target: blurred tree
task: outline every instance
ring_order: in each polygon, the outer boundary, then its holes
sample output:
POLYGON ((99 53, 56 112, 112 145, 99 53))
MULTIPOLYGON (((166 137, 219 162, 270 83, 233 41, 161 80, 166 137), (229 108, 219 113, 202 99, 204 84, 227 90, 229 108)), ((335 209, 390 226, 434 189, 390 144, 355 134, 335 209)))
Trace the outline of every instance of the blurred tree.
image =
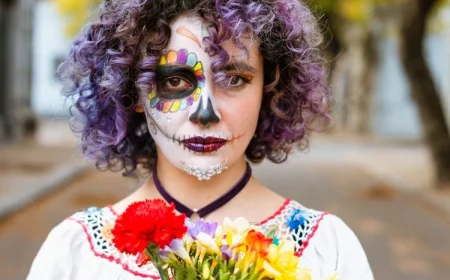
POLYGON ((105 1, 101 0, 55 0, 58 9, 61 13, 67 17, 68 22, 65 28, 66 32, 69 36, 73 36, 78 33, 86 22, 88 21, 92 11, 94 11, 93 7, 96 7, 105 1))
POLYGON ((309 3, 313 11, 319 16, 320 22, 325 29, 326 47, 331 64, 330 82, 332 87, 334 99, 334 111, 335 129, 361 134, 368 133, 370 128, 371 105, 373 82, 373 72, 377 69, 378 59, 376 49, 374 44, 379 34, 376 23, 379 19, 376 8, 384 0, 310 0, 309 3))
POLYGON ((374 48, 371 42, 376 41, 377 31, 370 28, 386 21, 393 20, 399 22, 401 31, 402 61, 410 86, 411 94, 417 105, 424 131, 424 137, 430 149, 436 165, 436 175, 439 185, 450 185, 450 135, 441 101, 424 56, 423 43, 428 19, 433 10, 449 4, 449 0, 309 0, 310 4, 314 9, 318 14, 325 14, 321 19, 322 23, 329 32, 327 49, 333 59, 331 81, 337 102, 336 107, 342 109, 337 116, 337 125, 341 125, 344 129, 356 132, 365 130, 366 120, 362 114, 369 112, 368 108, 371 88, 370 78, 372 74, 370 70, 376 63, 374 48), (356 129, 353 120, 362 118, 356 129))
POLYGON ((436 167, 436 174, 439 185, 450 187, 450 135, 448 127, 446 123, 445 115, 436 86, 433 81, 432 76, 424 56, 424 49, 423 44, 426 31, 427 20, 433 9, 443 5, 448 4, 448 0, 405 0, 403 4, 403 15, 401 23, 402 59, 403 65, 410 84, 411 94, 417 105, 424 131, 424 136, 433 156, 436 167))
POLYGON ((37 122, 36 118, 31 109, 31 66, 32 14, 34 6, 34 1, 8 0, 0 0, 0 142, 19 141, 35 132, 37 122))

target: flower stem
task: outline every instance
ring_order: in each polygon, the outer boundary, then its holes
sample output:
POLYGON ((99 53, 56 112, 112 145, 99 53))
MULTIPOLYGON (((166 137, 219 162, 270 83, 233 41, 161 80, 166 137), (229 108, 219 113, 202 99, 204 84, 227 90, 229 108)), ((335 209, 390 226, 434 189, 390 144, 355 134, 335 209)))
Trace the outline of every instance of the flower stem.
POLYGON ((169 276, 168 275, 167 269, 164 268, 159 254, 160 248, 155 244, 150 244, 147 248, 147 250, 150 255, 152 259, 152 263, 154 264, 158 271, 160 275, 161 280, 170 280, 169 276))

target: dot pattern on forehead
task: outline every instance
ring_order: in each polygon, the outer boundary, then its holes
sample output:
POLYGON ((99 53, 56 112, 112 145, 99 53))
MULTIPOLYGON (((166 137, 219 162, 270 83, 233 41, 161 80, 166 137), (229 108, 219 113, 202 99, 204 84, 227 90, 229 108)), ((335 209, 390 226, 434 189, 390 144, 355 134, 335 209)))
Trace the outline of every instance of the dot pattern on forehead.
POLYGON ((198 81, 197 87, 189 97, 183 99, 175 100, 169 100, 161 98, 153 91, 147 96, 150 101, 151 107, 155 109, 164 113, 174 113, 183 110, 192 105, 199 99, 205 80, 203 66, 202 62, 198 61, 197 57, 195 53, 189 53, 186 49, 182 49, 178 51, 171 50, 161 56, 159 64, 160 66, 169 65, 186 65, 191 66, 193 70, 198 81))

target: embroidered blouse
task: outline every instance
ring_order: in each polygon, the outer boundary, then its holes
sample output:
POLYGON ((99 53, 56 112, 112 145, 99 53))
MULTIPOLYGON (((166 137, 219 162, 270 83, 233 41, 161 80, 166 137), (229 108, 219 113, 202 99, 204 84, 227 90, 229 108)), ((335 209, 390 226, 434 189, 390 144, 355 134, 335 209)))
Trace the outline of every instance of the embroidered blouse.
MULTIPOLYGON (((51 231, 32 264, 27 280, 127 280, 160 279, 157 271, 151 262, 139 268, 136 263, 137 255, 130 255, 119 252, 111 242, 112 238, 111 231, 117 215, 111 207, 99 208, 93 207, 81 212, 76 213, 62 222, 51 231)), ((353 232, 341 219, 334 215, 306 208, 293 200, 286 200, 283 206, 273 215, 261 223, 263 229, 268 231, 274 228, 278 229, 277 236, 290 238, 295 241, 297 253, 300 257, 300 265, 312 270, 312 280, 336 279, 347 280, 372 280, 373 276, 364 251, 358 239, 353 232)))

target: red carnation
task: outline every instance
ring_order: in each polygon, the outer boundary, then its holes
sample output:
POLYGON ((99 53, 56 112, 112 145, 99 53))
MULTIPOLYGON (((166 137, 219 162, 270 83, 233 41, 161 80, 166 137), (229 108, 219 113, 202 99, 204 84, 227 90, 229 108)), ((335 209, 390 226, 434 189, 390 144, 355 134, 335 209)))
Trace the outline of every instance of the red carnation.
POLYGON ((175 212, 175 206, 172 204, 168 205, 163 199, 148 199, 143 201, 137 202, 130 204, 123 214, 118 217, 112 230, 113 238, 113 242, 117 249, 122 252, 132 254, 142 253, 152 242, 161 248, 170 244, 173 239, 181 238, 186 233, 187 229, 185 225, 185 214, 177 215, 175 212))

